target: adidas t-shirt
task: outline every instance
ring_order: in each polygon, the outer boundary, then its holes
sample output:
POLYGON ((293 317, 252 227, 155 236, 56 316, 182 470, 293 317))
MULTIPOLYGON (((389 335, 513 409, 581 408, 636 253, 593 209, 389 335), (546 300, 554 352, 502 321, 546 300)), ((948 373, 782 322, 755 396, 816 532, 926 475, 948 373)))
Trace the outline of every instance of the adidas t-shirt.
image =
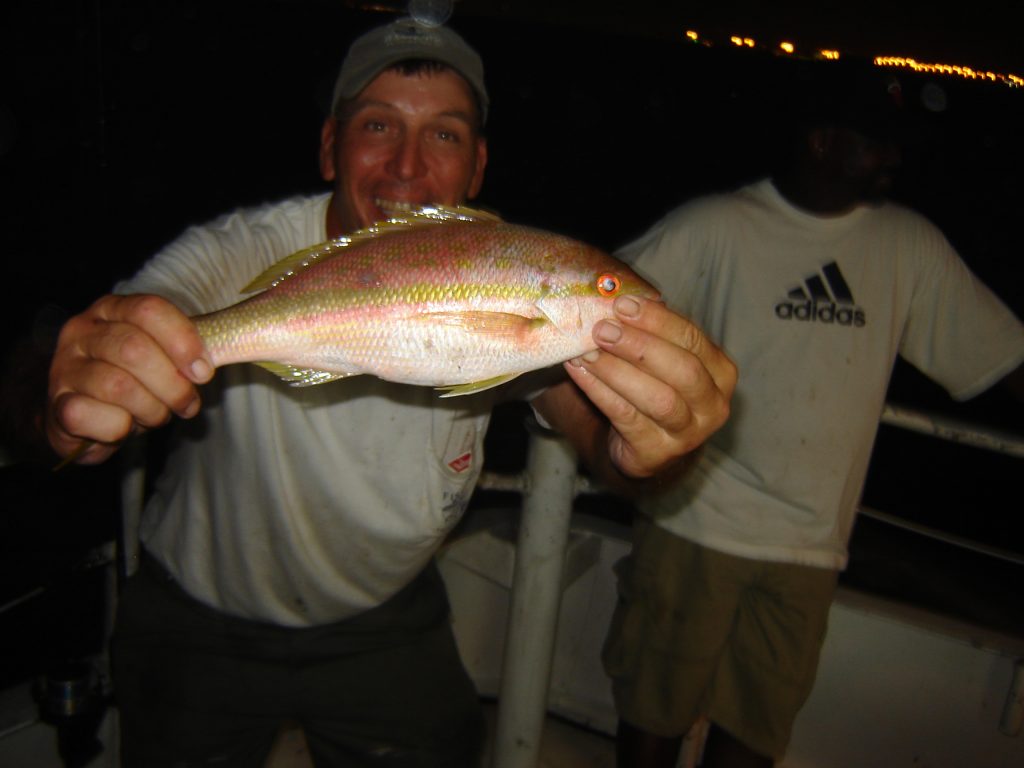
POLYGON ((939 230, 923 217, 892 202, 835 217, 813 216, 789 205, 767 179, 729 194, 702 198, 680 207, 619 254, 661 289, 669 306, 694 319, 738 363, 739 379, 729 423, 710 440, 699 463, 678 485, 642 503, 643 511, 668 530, 712 548, 739 556, 841 569, 846 565, 847 545, 895 358, 898 354, 942 385, 958 400, 978 394, 1024 361, 1024 327, 996 296, 970 273, 939 230))

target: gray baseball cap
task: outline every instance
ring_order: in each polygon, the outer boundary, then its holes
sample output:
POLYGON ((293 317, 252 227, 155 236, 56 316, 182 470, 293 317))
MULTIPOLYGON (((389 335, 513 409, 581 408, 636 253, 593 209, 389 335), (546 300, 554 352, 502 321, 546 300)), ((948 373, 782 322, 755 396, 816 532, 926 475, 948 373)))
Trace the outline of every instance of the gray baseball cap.
POLYGON ((381 71, 398 62, 410 59, 421 59, 437 61, 449 65, 469 83, 478 97, 481 110, 481 124, 486 121, 489 102, 484 82, 483 64, 479 55, 455 32, 444 26, 423 24, 407 17, 373 29, 353 42, 343 62, 335 84, 331 105, 332 115, 336 110, 339 102, 356 97, 381 71))

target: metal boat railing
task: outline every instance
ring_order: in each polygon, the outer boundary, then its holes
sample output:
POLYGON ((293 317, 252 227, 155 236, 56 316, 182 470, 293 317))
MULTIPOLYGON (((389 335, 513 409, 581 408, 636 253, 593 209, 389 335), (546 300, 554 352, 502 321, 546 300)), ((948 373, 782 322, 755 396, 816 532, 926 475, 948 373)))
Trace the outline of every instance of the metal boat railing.
POLYGON ((927 435, 947 441, 984 449, 1024 459, 1024 438, 988 427, 982 427, 963 421, 906 407, 886 404, 881 419, 882 423, 927 435))
MULTIPOLYGON (((882 423, 952 443, 990 451, 1015 458, 1024 458, 1024 437, 986 426, 982 426, 936 414, 909 408, 887 404, 880 419, 882 423)), ((914 533, 990 557, 1024 565, 1024 555, 998 548, 984 545, 965 537, 955 536, 937 528, 910 522, 896 515, 861 506, 859 514, 914 533)))

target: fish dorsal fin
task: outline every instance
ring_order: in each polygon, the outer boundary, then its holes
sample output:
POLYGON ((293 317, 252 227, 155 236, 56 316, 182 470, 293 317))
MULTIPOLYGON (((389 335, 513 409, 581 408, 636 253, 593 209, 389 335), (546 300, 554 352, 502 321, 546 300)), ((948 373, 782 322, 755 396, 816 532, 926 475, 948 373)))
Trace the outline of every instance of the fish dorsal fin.
POLYGON ((248 294, 266 290, 273 287, 288 278, 303 271, 309 267, 333 257, 353 244, 353 238, 347 236, 334 239, 296 252, 274 264, 254 279, 242 289, 241 293, 248 294))
POLYGON ((496 213, 482 209, 461 205, 456 206, 436 205, 428 205, 412 208, 401 207, 382 203, 381 207, 389 217, 384 223, 396 223, 406 226, 421 224, 444 223, 455 221, 472 222, 500 222, 504 220, 496 213))
POLYGON ((296 252, 276 263, 259 275, 242 289, 243 294, 254 293, 268 289, 314 265, 320 263, 362 243, 399 231, 407 231, 410 227, 429 226, 457 222, 502 222, 501 217, 489 211, 463 206, 428 205, 415 208, 404 208, 384 205, 383 209, 390 218, 353 233, 327 241, 296 252))

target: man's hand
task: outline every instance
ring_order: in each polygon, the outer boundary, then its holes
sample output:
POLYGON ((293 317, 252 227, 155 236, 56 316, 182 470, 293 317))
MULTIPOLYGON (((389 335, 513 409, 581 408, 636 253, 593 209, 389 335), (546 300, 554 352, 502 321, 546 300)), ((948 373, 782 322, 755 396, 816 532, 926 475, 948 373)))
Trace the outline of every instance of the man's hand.
POLYGON ((570 439, 593 470, 601 474, 606 462, 628 478, 649 478, 669 468, 698 447, 726 422, 737 379, 737 367, 698 327, 658 302, 621 296, 615 303, 616 319, 595 324, 594 338, 600 349, 564 364, 578 391, 564 383, 545 392, 533 402, 545 419, 570 439), (593 409, 577 394, 581 391, 607 420, 607 426, 599 424, 593 409), (600 455, 606 445, 607 457, 600 455))
POLYGON ((70 319, 62 328, 50 368, 48 394, 42 425, 51 448, 61 457, 67 457, 86 443, 93 443, 75 460, 90 464, 102 462, 116 451, 118 443, 133 433, 167 423, 172 413, 187 419, 197 414, 201 404, 195 385, 209 381, 214 370, 191 320, 166 300, 151 295, 106 296, 96 301, 88 310, 70 319))

